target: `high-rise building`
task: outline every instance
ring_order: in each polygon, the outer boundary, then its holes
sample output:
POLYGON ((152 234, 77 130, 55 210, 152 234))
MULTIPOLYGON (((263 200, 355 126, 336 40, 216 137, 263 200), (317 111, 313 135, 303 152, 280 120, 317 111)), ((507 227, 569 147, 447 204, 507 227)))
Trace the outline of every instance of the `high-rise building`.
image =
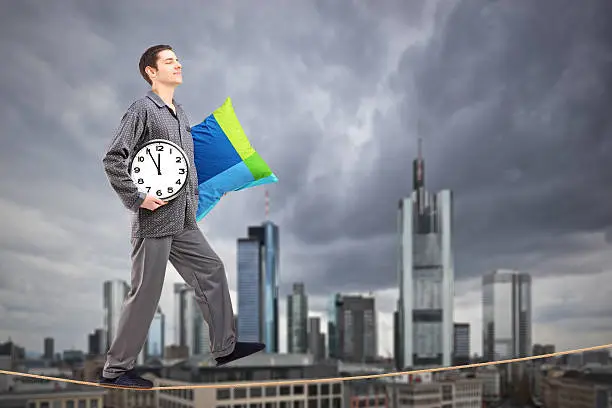
POLYGON ((145 355, 145 359, 154 358, 163 359, 165 347, 165 315, 162 311, 159 305, 152 321, 144 347, 145 355))
POLYGON ((187 347, 190 356, 199 355, 206 355, 210 353, 210 335, 208 326, 203 317, 202 311, 196 299, 195 290, 189 285, 182 283, 175 283, 174 288, 175 310, 175 345, 187 347))
POLYGON ((544 344, 546 345, 539 344, 535 344, 533 345, 532 354, 533 356, 537 356, 542 355, 551 354, 555 353, 555 345, 551 344, 544 344))
POLYGON ((54 356, 54 339, 49 337, 48 337, 44 339, 44 358, 48 360, 53 360, 54 356))
POLYGON ((105 331, 102 329, 96 329, 93 333, 88 334, 88 355, 93 356, 101 356, 104 352, 106 337, 105 331))
POLYGON ((469 364, 470 360, 470 327, 469 323, 455 323, 454 326, 453 358, 453 365, 462 365, 469 364))
POLYGON ((485 359, 489 361, 526 357, 530 355, 532 348, 531 278, 529 274, 511 270, 499 269, 483 276, 483 354, 485 359))
POLYGON ((402 354, 403 350, 401 334, 400 308, 402 306, 398 300, 397 308, 394 312, 393 317, 393 337, 394 355, 394 359, 395 369, 399 370, 403 369, 403 359, 402 354))
POLYGON ((279 327, 278 298, 279 274, 279 235, 278 226, 267 220, 260 226, 253 226, 248 228, 248 237, 238 239, 237 244, 238 272, 238 333, 240 341, 248 341, 263 342, 266 346, 265 351, 275 353, 279 351, 279 327))
POLYGON ((103 326, 106 337, 104 347, 104 353, 109 348, 116 334, 116 333, 123 304, 128 295, 130 288, 126 281, 120 280, 109 280, 104 282, 103 287, 103 296, 104 318, 103 326))
POLYGON ((334 341, 333 348, 330 347, 330 357, 345 361, 358 362, 373 362, 377 356, 377 338, 375 304, 374 296, 350 295, 336 294, 332 314, 329 319, 334 324, 331 328, 334 333, 334 341))
POLYGON ((318 317, 310 317, 308 320, 308 352, 312 354, 316 362, 325 358, 325 342, 324 333, 321 332, 321 319, 318 317))
POLYGON ((288 353, 306 353, 308 349, 308 302, 303 283, 295 283, 293 286, 293 293, 287 296, 287 349, 288 353))
POLYGON ((454 283, 454 265, 452 249, 452 193, 447 189, 434 194, 425 190, 424 177, 424 164, 419 143, 419 156, 413 163, 413 190, 410 196, 400 200, 398 219, 399 241, 398 249, 399 303, 399 324, 401 343, 401 356, 400 367, 419 369, 431 367, 449 366, 452 362, 454 283))

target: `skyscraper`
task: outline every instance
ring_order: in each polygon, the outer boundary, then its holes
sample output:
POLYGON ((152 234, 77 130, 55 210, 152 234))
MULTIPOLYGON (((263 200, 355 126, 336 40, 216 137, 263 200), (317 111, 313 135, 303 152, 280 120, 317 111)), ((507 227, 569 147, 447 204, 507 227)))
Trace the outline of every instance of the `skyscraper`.
POLYGON ((119 320, 122 307, 124 302, 127 297, 130 288, 126 282, 122 280, 109 280, 104 282, 103 287, 104 329, 106 336, 103 354, 109 348, 115 336, 119 320))
POLYGON ((454 274, 452 243, 452 194, 448 189, 433 194, 425 190, 424 177, 424 165, 419 141, 419 153, 413 164, 413 190, 410 196, 400 200, 398 217, 399 247, 398 275, 399 279, 399 324, 401 343, 401 367, 422 368, 452 365, 454 274))
POLYGON ((318 317, 310 317, 308 321, 308 352, 311 353, 316 361, 322 360, 325 356, 325 346, 324 335, 321 331, 321 319, 318 317))
POLYGON ((102 329, 96 329, 88 335, 88 354, 91 356, 98 356, 103 354, 105 345, 106 337, 105 331, 102 329))
POLYGON ((237 244, 238 272, 238 332, 240 341, 252 341, 265 343, 266 347, 265 351, 274 353, 279 351, 279 327, 278 302, 279 270, 279 235, 278 226, 267 220, 260 226, 252 226, 248 228, 248 238, 238 238, 237 244))
POLYGON ((531 278, 529 274, 507 269, 498 269, 483 276, 483 355, 489 361, 526 357, 532 352, 531 302, 531 278))
POLYGON ((470 363, 470 327, 469 323, 454 323, 453 361, 452 365, 462 365, 470 363))
POLYGON ((54 358, 54 339, 50 337, 48 337, 44 339, 44 358, 48 360, 53 360, 54 358))
POLYGON ((293 286, 293 293, 287 296, 287 351, 290 353, 306 353, 308 349, 308 302, 303 283, 295 283, 293 286))
POLYGON ((150 327, 145 345, 146 354, 146 358, 163 358, 165 346, 165 314, 162 312, 161 307, 158 307, 150 327))
POLYGON ((181 283, 174 284, 175 304, 175 343, 180 346, 187 346, 189 350, 189 356, 210 354, 210 338, 209 329, 204 319, 199 305, 196 299, 195 290, 187 284, 181 283))
POLYGON ((330 348, 330 356, 344 361, 361 362, 371 362, 377 357, 377 338, 375 304, 375 299, 371 296, 336 294, 332 314, 328 320, 334 324, 330 328, 334 333, 333 351, 330 348))

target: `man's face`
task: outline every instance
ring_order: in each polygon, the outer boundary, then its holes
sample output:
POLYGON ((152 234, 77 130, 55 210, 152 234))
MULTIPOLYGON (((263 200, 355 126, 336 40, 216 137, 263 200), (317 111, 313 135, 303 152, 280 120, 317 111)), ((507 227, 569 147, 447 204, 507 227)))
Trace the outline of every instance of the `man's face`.
POLYGON ((164 84, 165 85, 177 85, 182 83, 182 66, 179 62, 177 57, 172 50, 164 50, 158 53, 157 66, 157 70, 153 69, 154 74, 151 77, 152 81, 164 84))

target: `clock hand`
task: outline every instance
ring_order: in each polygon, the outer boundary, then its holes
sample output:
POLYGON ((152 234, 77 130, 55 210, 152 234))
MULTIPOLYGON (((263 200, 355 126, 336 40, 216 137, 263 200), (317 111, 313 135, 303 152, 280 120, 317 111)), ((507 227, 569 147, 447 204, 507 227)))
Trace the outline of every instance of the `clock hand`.
POLYGON ((148 152, 148 153, 156 167, 158 171, 158 175, 161 174, 160 171, 160 167, 158 163, 157 164, 153 157, 149 149, 148 152))
POLYGON ((161 175, 161 160, 160 153, 158 153, 158 165, 157 167, 158 171, 158 175, 161 175))

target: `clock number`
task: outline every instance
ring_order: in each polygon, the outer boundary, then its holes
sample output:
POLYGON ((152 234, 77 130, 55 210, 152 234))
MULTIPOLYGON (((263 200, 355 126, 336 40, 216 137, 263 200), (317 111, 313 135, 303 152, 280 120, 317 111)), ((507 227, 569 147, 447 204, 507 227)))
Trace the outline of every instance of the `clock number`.
POLYGON ((138 179, 138 184, 144 184, 144 180, 141 178, 138 179))
POLYGON ((179 174, 185 174, 185 169, 183 168, 179 168, 179 174))
POLYGON ((168 187, 168 193, 173 193, 173 187, 168 187))
POLYGON ((180 156, 176 157, 176 163, 181 163, 182 161, 180 156))
POLYGON ((181 184, 181 180, 179 178, 176 182, 177 185, 180 185, 181 184))
POLYGON ((141 170, 140 169, 139 167, 134 167, 134 172, 137 173, 141 170))
POLYGON ((161 190, 157 190, 156 194, 159 196, 161 196, 162 193, 161 190))
POLYGON ((151 188, 152 187, 148 186, 146 188, 148 193, 149 191, 150 193, 151 188))
POLYGON ((144 162, 144 156, 138 156, 138 162, 144 162))
POLYGON ((163 147, 165 146, 162 145, 157 145, 156 147, 156 151, 163 151, 163 147))
POLYGON ((170 148, 170 154, 172 154, 172 148, 170 148))

